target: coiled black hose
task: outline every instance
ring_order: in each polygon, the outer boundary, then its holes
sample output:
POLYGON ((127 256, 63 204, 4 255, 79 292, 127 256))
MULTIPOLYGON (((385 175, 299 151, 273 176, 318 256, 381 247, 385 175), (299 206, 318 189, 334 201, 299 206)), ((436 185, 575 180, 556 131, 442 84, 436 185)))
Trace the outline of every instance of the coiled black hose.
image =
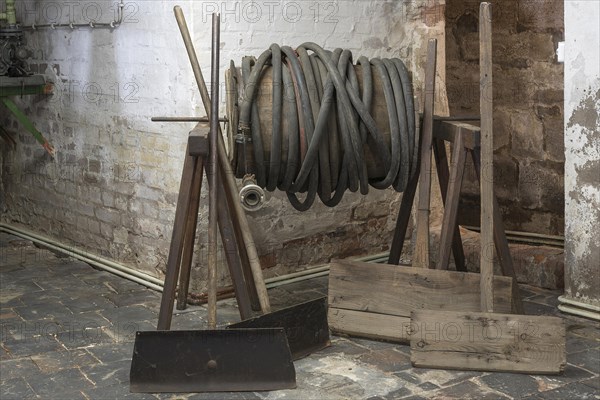
MULTIPOLYGON (((398 192, 404 191, 417 166, 418 155, 412 83, 407 69, 401 60, 359 57, 358 62, 362 72, 362 89, 359 85, 350 50, 327 51, 314 43, 308 42, 299 46, 295 51, 290 47, 273 44, 256 59, 245 56, 242 61, 242 74, 244 93, 240 106, 239 127, 240 137, 246 138, 236 145, 244 147, 245 140, 253 142, 254 171, 258 185, 270 191, 277 189, 285 191, 291 203, 297 210, 304 211, 310 208, 318 194, 323 203, 332 207, 338 204, 347 189, 367 194, 369 184, 380 190, 391 186, 398 192), (270 159, 266 161, 256 96, 263 70, 268 65, 272 66, 272 129, 270 149, 270 159), (373 74, 377 74, 381 82, 389 120, 390 148, 369 110, 373 101, 373 74), (367 145, 387 172, 384 178, 368 178, 364 153, 367 145), (282 162, 283 131, 288 139, 286 163, 282 162), (305 200, 300 200, 296 194, 306 192, 305 200)), ((238 151, 246 154, 245 147, 238 151)))

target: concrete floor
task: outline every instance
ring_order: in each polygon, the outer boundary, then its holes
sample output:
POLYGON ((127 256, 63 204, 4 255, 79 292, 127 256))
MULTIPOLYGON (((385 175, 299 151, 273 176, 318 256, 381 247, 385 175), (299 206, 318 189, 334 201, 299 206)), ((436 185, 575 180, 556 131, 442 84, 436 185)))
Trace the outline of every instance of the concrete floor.
MULTIPOLYGON (((333 337, 331 347, 295 362, 298 389, 256 393, 219 393, 160 395, 129 394, 129 370, 135 330, 154 330, 160 297, 158 293, 70 258, 61 258, 20 238, 0 233, 0 321, 1 327, 0 396, 1 400, 34 398, 51 399, 309 399, 416 399, 428 398, 451 399, 511 398, 544 399, 600 399, 600 326, 589 320, 561 314, 556 310, 558 292, 521 286, 526 310, 529 314, 560 315, 567 321, 568 337, 567 342, 568 364, 563 376, 552 376, 452 371, 411 368, 409 346, 353 338, 333 337)), ((325 295, 327 286, 327 278, 318 278, 269 291, 275 309, 325 295)), ((203 329, 206 325, 206 308, 191 307, 173 317, 173 329, 203 329)), ((219 324, 225 324, 240 320, 235 301, 219 301, 219 324)))

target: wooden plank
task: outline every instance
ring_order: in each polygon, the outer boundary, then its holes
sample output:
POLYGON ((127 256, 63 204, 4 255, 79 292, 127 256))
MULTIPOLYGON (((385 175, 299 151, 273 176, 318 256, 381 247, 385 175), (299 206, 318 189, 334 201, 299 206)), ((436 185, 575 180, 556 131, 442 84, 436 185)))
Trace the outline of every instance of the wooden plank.
POLYGON ((409 317, 373 313, 353 310, 342 309, 330 307, 328 311, 328 324, 333 333, 367 338, 379 340, 383 340, 406 343, 410 342, 410 338, 408 330, 411 321, 409 317))
POLYGON ((413 266, 423 268, 430 268, 429 245, 429 225, 430 203, 431 175, 431 152, 433 123, 434 103, 435 79, 437 55, 437 39, 430 39, 428 43, 427 61, 425 75, 425 99, 424 103, 422 135, 421 160, 419 184, 419 192, 417 215, 416 239, 415 248, 413 254, 413 266))
POLYGON ((494 312, 492 287, 493 274, 494 230, 493 208, 494 186, 493 171, 493 129, 492 50, 491 3, 480 3, 480 22, 479 26, 480 38, 480 100, 481 122, 481 153, 482 157, 481 188, 481 243, 480 260, 481 282, 481 311, 488 312, 494 312))
MULTIPOLYGON (((480 305, 479 274, 425 269, 343 260, 331 262, 329 278, 329 307, 408 317, 412 310, 427 309, 457 311, 478 311, 480 305)), ((513 281, 511 278, 497 276, 494 280, 495 296, 494 300, 496 308, 502 312, 511 313, 511 297, 513 281)))
POLYGON ((566 334, 565 322, 560 318, 544 316, 528 316, 509 314, 456 312, 424 310, 417 310, 412 313, 410 337, 412 365, 417 367, 487 371, 516 372, 534 374, 558 374, 564 371, 566 360, 565 340, 566 334))

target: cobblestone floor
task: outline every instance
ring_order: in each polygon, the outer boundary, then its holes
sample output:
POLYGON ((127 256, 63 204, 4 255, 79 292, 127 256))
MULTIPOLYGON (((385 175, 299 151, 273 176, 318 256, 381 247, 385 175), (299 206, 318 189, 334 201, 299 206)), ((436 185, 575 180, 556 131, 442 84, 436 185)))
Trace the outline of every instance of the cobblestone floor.
MULTIPOLYGON (((135 330, 154 330, 160 297, 158 293, 70 258, 61 258, 20 238, 0 233, 0 324, 1 328, 0 367, 0 396, 1 400, 39 398, 46 399, 310 399, 470 399, 600 399, 600 329, 598 324, 584 319, 561 314, 556 309, 558 292, 522 287, 526 311, 531 314, 560 315, 567 321, 568 333, 567 346, 568 364, 563 376, 539 376, 516 374, 451 371, 411 368, 409 346, 352 338, 332 337, 332 346, 295 363, 298 389, 256 393, 224 393, 177 395, 146 395, 129 393, 128 380, 135 330)), ((269 291, 275 309, 321 296, 326 292, 327 278, 318 278, 269 291)), ((173 317, 173 329, 202 329, 206 323, 206 308, 191 307, 173 317)), ((219 324, 226 324, 239 320, 235 301, 219 301, 219 324)))

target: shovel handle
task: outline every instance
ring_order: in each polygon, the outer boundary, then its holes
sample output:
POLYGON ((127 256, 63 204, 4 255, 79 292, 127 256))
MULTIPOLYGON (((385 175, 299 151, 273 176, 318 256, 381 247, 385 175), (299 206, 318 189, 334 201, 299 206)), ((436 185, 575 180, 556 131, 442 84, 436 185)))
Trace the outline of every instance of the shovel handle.
POLYGON ((208 325, 209 329, 216 329, 217 319, 217 243, 218 226, 217 224, 218 218, 218 192, 217 188, 218 180, 218 149, 217 144, 219 128, 218 112, 219 96, 219 78, 220 44, 220 15, 217 13, 212 13, 211 75, 212 83, 211 88, 212 96, 210 126, 209 138, 210 150, 209 156, 210 168, 208 172, 210 174, 209 197, 209 215, 208 238, 208 325))
POLYGON ((481 235, 480 270, 481 312, 493 312, 493 258, 495 249, 493 231, 494 233, 494 187, 493 164, 493 111, 492 68, 492 48, 491 3, 481 3, 480 8, 479 28, 480 36, 480 99, 481 121, 481 177, 480 181, 481 199, 481 235))

